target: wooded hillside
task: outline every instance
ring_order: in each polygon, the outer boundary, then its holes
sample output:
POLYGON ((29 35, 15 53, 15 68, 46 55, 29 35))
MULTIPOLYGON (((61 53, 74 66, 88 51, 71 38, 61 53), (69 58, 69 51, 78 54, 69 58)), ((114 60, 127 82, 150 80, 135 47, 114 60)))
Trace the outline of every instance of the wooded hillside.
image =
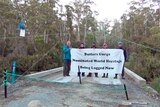
POLYGON ((78 47, 80 42, 84 42, 86 45, 86 47, 90 47, 93 41, 97 42, 98 48, 102 46, 103 42, 107 42, 110 48, 117 48, 117 41, 123 41, 128 53, 128 60, 126 66, 130 69, 134 71, 144 78, 153 85, 153 87, 160 91, 160 85, 157 85, 160 80, 160 42, 160 0, 144 0, 134 1, 130 2, 130 9, 128 10, 122 15, 120 20, 115 20, 113 25, 112 30, 110 30, 111 26, 110 22, 107 18, 99 22, 96 18, 98 12, 91 9, 91 6, 95 3, 90 0, 73 0, 72 3, 64 6, 62 6, 58 0, 0 0, 0 66, 1 64, 0 70, 2 74, 3 69, 6 68, 10 71, 11 69, 11 63, 14 58, 17 62, 17 73, 24 73, 36 72, 57 67, 62 66, 63 64, 63 59, 62 48, 66 41, 70 39, 72 43, 72 47, 78 47), (20 37, 19 34, 20 30, 17 25, 24 22, 26 33, 25 37, 20 37))

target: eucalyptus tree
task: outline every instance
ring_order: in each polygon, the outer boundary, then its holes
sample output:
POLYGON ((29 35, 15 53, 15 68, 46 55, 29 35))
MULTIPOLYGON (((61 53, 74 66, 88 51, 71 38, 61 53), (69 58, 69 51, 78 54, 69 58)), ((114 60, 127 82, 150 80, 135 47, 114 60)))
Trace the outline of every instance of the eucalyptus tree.
POLYGON ((30 40, 33 45, 35 51, 37 51, 37 49, 35 43, 35 37, 38 36, 43 36, 44 43, 48 43, 49 37, 49 35, 58 29, 56 25, 57 21, 57 14, 55 10, 56 6, 57 0, 43 0, 45 1, 39 0, 13 0, 13 3, 15 8, 18 12, 18 17, 20 17, 24 20, 27 32, 28 32, 28 36, 30 36, 30 40))
POLYGON ((77 25, 77 41, 80 41, 80 24, 82 23, 82 19, 86 16, 87 16, 88 12, 91 12, 91 5, 95 3, 94 2, 90 0, 76 0, 72 2, 72 6, 74 9, 74 15, 77 25))
MULTIPOLYGON (((130 62, 132 68, 133 69, 141 71, 144 73, 138 72, 140 75, 148 80, 150 80, 158 76, 159 76, 159 61, 156 60, 160 58, 159 54, 156 54, 159 49, 160 45, 159 46, 160 34, 160 1, 158 0, 135 0, 130 3, 130 7, 129 11, 123 14, 121 18, 121 26, 122 34, 123 34, 125 38, 129 39, 131 41, 135 42, 135 44, 139 43, 144 45, 135 45, 129 44, 128 43, 127 48, 129 55, 129 57, 132 58, 134 54, 136 56, 134 62, 136 62, 135 65, 131 64, 132 62, 130 62), (151 48, 146 48, 148 47, 153 47, 151 48), (136 64, 138 63, 138 67, 136 64), (156 61, 155 62, 155 63, 152 62, 156 61)), ((133 42, 128 42, 131 43, 133 42)))
POLYGON ((73 11, 74 11, 73 7, 69 5, 65 5, 66 10, 67 24, 67 29, 69 33, 70 36, 74 35, 73 34, 73 17, 74 19, 73 15, 73 11))
POLYGON ((7 35, 14 35, 16 30, 16 26, 17 26, 16 24, 17 12, 14 8, 11 1, 9 0, 0 0, 0 28, 1 26, 0 34, 4 36, 2 37, 6 38, 7 35))

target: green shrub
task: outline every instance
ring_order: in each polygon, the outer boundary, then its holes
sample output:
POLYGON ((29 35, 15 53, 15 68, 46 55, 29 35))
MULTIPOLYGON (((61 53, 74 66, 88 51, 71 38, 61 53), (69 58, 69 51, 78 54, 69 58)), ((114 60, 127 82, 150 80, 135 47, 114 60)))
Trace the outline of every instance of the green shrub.
POLYGON ((93 42, 96 42, 95 34, 91 33, 87 33, 86 40, 86 44, 87 46, 85 47, 91 47, 93 42))
POLYGON ((155 78, 151 83, 152 88, 153 88, 160 93, 160 76, 159 78, 155 78))
POLYGON ((131 69, 131 67, 134 71, 135 69, 134 70, 135 67, 134 66, 136 65, 136 61, 137 57, 136 53, 133 53, 129 56, 128 61, 126 64, 126 68, 127 67, 131 69))

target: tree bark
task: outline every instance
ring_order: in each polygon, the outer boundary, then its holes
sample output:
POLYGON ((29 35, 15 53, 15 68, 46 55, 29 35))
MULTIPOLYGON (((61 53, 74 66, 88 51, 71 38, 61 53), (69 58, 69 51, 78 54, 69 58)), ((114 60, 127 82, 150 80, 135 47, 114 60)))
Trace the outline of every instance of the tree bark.
POLYGON ((4 32, 3 34, 4 38, 4 43, 3 54, 2 53, 3 57, 7 56, 5 54, 6 48, 6 44, 7 46, 6 41, 6 37, 7 29, 3 28, 4 32))
POLYGON ((35 52, 39 51, 38 50, 36 47, 35 41, 34 38, 34 34, 31 30, 30 37, 31 35, 30 41, 31 39, 31 44, 32 44, 35 52))
POLYGON ((80 22, 78 17, 78 21, 77 19, 78 23, 77 30, 77 42, 81 41, 80 40, 80 22))
POLYGON ((48 43, 48 36, 46 28, 44 31, 44 43, 48 43))

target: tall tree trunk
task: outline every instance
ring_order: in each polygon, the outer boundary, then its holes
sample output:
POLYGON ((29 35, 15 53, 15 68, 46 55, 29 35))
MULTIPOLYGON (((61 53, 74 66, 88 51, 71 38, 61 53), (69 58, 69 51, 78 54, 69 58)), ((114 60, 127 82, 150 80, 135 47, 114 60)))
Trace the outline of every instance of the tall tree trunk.
POLYGON ((7 28, 6 30, 4 27, 3 31, 4 30, 3 36, 4 38, 4 42, 6 39, 7 28))
POLYGON ((48 43, 48 36, 46 28, 44 31, 44 43, 48 43))
POLYGON ((34 34, 33 31, 31 31, 30 36, 31 36, 30 40, 32 45, 33 45, 34 51, 37 52, 38 50, 36 46, 34 38, 34 34))
POLYGON ((80 22, 78 17, 78 22, 77 31, 78 35, 77 33, 77 40, 79 43, 80 39, 80 22))
POLYGON ((6 41, 6 37, 7 29, 3 28, 4 32, 3 35, 4 39, 3 37, 4 41, 4 42, 3 46, 4 45, 3 49, 3 53, 2 54, 4 58, 6 55, 5 50, 6 52, 6 45, 7 45, 6 41))
POLYGON ((36 45, 34 40, 34 36, 32 35, 31 39, 32 37, 31 41, 35 51, 36 53, 38 50, 36 47, 36 45))

